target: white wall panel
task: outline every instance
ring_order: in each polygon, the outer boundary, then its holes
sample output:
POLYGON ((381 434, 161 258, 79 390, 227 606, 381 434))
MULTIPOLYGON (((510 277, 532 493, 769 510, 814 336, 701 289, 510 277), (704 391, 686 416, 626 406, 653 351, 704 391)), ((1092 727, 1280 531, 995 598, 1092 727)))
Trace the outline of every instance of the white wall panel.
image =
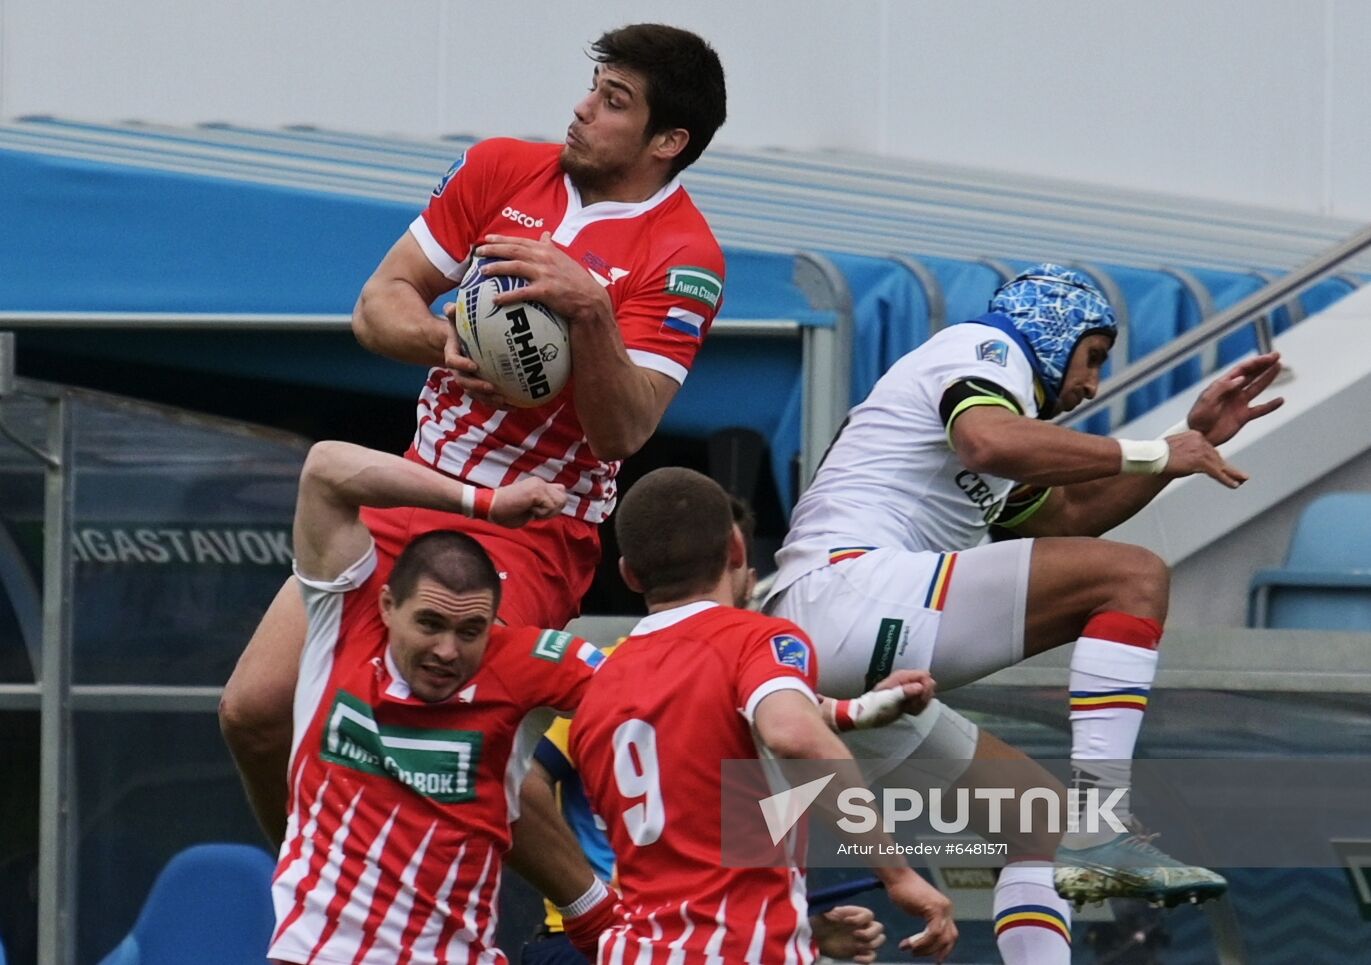
POLYGON ((101 120, 138 119, 171 123, 226 121, 273 126, 298 123, 369 130, 428 131, 437 123, 436 104, 439 0, 404 0, 390 4, 365 0, 238 0, 225 4, 186 3, 181 0, 132 0, 126 3, 91 3, 78 0, 0 0, 6 7, 5 59, 10 82, 0 95, 5 116, 40 113, 101 120))
POLYGON ((999 0, 971 5, 897 4, 892 15, 892 87, 898 91, 889 120, 892 153, 995 168, 1238 201, 1266 201, 1310 211, 1319 203, 1323 34, 1317 23, 1308 30, 1311 8, 1316 20, 1322 4, 1259 2, 1255 0, 1157 0, 1144 4, 1065 0, 1030 6, 999 0))
POLYGON ((1339 0, 1334 4, 1328 27, 1331 66, 1328 79, 1328 122, 1326 164, 1328 170, 1326 214, 1371 219, 1371 5, 1362 0, 1339 0))
POLYGON ((839 148, 943 161, 1371 219, 1371 57, 1371 6, 1360 0, 1160 0, 1143 4, 1113 0, 982 0, 974 5, 935 0, 601 0, 530 0, 499 5, 458 0, 248 0, 225 5, 148 0, 95 4, 66 0, 0 0, 0 117, 40 112, 98 120, 133 118, 176 123, 222 120, 264 125, 304 122, 353 130, 430 136, 458 131, 559 137, 590 74, 584 48, 604 28, 632 20, 660 19, 700 31, 720 49, 730 81, 730 117, 719 143, 744 147, 839 148))

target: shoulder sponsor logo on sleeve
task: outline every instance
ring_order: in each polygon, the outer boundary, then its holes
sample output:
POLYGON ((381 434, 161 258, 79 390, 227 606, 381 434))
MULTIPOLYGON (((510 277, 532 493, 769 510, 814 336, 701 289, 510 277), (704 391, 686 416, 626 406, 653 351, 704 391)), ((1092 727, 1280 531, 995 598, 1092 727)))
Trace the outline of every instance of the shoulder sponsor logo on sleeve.
POLYGON ((793 668, 804 674, 808 674, 810 665, 810 650, 808 645, 798 637, 788 634, 781 634, 772 637, 770 642, 776 662, 781 665, 793 668))
POLYGON ((540 634, 533 650, 533 656, 551 662, 560 662, 570 643, 574 638, 572 634, 562 631, 554 631, 548 630, 540 634))
POLYGON ((668 269, 665 292, 671 294, 692 299, 717 309, 722 293, 723 281, 721 277, 708 269, 696 266, 676 266, 668 269))
POLYGON ((455 174, 461 169, 465 162, 466 156, 465 151, 458 159, 454 161, 435 187, 432 192, 432 197, 438 197, 442 194, 455 174))
POLYGON ((977 348, 977 358, 981 361, 987 361, 1003 367, 1007 366, 1008 346, 1005 342, 998 340, 989 340, 981 343, 977 348))
POLYGON ((685 335, 694 339, 701 339, 705 320, 704 316, 673 305, 668 311, 667 315, 662 324, 662 328, 685 335))

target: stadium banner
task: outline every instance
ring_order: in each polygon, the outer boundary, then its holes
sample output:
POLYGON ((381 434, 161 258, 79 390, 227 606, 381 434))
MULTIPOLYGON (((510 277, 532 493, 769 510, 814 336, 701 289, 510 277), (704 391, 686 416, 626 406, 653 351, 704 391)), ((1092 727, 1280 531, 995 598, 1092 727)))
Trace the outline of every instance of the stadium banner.
POLYGON ((1063 834, 1090 836, 1093 840, 1141 832, 1173 857, 1200 866, 1226 868, 1349 868, 1348 853, 1371 857, 1371 756, 1330 758, 1156 759, 1097 763, 1132 777, 1131 791, 1074 777, 1070 761, 862 760, 853 761, 731 760, 722 762, 722 864, 732 867, 782 866, 795 857, 810 867, 866 867, 904 863, 936 870, 998 868, 1019 854, 1053 855, 1063 834))

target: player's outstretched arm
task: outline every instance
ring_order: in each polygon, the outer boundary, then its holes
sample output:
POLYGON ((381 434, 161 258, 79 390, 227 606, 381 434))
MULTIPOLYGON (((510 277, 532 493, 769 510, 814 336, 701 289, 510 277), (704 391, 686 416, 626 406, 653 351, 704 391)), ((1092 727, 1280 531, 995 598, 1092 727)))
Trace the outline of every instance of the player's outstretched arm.
POLYGON ((353 312, 352 327, 358 342, 372 352, 407 363, 433 366, 444 364, 444 352, 451 325, 433 314, 429 306, 443 293, 455 285, 432 264, 412 235, 406 232, 393 246, 364 285, 353 312))
POLYGON ((1013 529, 1024 536, 1098 536, 1125 522, 1150 502, 1171 479, 1201 471, 1229 488, 1237 488, 1248 476, 1228 465, 1213 448, 1228 441, 1245 425, 1278 409, 1285 401, 1279 397, 1256 404, 1255 399, 1271 385, 1281 370, 1279 353, 1270 353, 1243 360, 1204 389, 1192 407, 1186 420, 1189 430, 1168 434, 1166 468, 1158 475, 1124 475, 1064 487, 1053 491, 1042 507, 1013 529))
POLYGON ((821 955, 832 960, 871 963, 875 961, 878 949, 885 943, 885 928, 870 909, 861 906, 846 905, 835 907, 819 915, 813 915, 810 919, 812 932, 821 955))
POLYGON ((886 726, 905 714, 916 715, 925 710, 934 697, 936 690, 935 681, 927 671, 908 669, 897 671, 875 685, 873 689, 853 699, 841 700, 820 695, 820 712, 827 726, 835 733, 886 726))
MULTIPOLYGON (((824 723, 816 706, 802 693, 791 688, 771 693, 762 699, 754 712, 754 724, 762 741, 778 758, 820 760, 834 768, 833 775, 816 800, 816 806, 836 819, 843 815, 836 802, 844 790, 866 786, 846 746, 824 723)), ((882 882, 897 907, 925 921, 925 931, 901 941, 900 946, 914 954, 927 955, 942 962, 956 944, 957 930, 952 914, 952 902, 902 862, 895 864, 873 864, 872 871, 882 882)), ((890 838, 878 829, 863 833, 847 833, 836 827, 854 843, 872 846, 869 854, 890 858, 890 838)))
POLYGON ((538 240, 492 235, 475 251, 479 257, 499 259, 485 268, 489 274, 518 276, 528 282, 527 286, 496 296, 496 304, 522 300, 540 301, 563 317, 569 325, 573 364, 574 406, 592 452, 601 460, 623 460, 637 451, 650 437, 680 385, 667 375, 636 365, 627 354, 608 292, 545 234, 538 240))
POLYGON ((1249 478, 1247 474, 1228 463, 1199 432, 1188 430, 1145 445, 1150 446, 1154 463, 1150 472, 1120 474, 1108 478, 1053 488, 1040 508, 1010 528, 1020 536, 1099 536, 1128 520, 1154 499, 1172 479, 1203 473, 1229 489, 1236 489, 1249 478))
POLYGON ((359 518, 360 507, 416 506, 487 518, 504 525, 517 526, 531 519, 555 516, 565 504, 565 488, 531 478, 494 490, 473 487, 401 457, 342 442, 328 441, 313 445, 302 469, 294 525, 294 551, 301 573, 316 579, 334 579, 365 553, 371 537, 359 518))
POLYGON ((968 470, 1039 486, 1058 486, 1119 475, 1122 463, 1122 453, 1117 440, 1087 434, 1027 417, 998 406, 975 406, 958 415, 951 426, 950 439, 959 460, 968 470))

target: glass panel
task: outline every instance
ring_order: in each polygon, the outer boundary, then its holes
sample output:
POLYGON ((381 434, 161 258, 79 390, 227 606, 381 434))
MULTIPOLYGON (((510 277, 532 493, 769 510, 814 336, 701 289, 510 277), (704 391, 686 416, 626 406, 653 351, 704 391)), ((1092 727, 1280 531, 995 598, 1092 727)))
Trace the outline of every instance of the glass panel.
POLYGON ((39 714, 35 711, 0 711, 0 823, 0 934, 10 965, 25 965, 36 960, 37 909, 36 905, 39 796, 39 714))
POLYGON ((239 842, 265 847, 264 841, 250 813, 213 713, 161 713, 81 712, 75 716, 76 758, 79 791, 76 808, 79 868, 77 887, 78 928, 77 961, 83 965, 98 962, 119 944, 130 931, 158 873, 176 853, 200 842, 239 842))
MULTIPOLYGON (((42 525, 44 492, 44 464, 9 439, 0 434, 0 683, 34 683, 41 638, 42 525)), ((0 401, 0 416, 10 431, 29 444, 41 449, 46 447, 47 404, 40 400, 20 397, 0 401)))
POLYGON ((74 679, 79 684, 223 685, 260 616, 289 573, 291 520, 298 474, 308 445, 299 438, 106 397, 83 394, 74 409, 76 454, 74 679))

